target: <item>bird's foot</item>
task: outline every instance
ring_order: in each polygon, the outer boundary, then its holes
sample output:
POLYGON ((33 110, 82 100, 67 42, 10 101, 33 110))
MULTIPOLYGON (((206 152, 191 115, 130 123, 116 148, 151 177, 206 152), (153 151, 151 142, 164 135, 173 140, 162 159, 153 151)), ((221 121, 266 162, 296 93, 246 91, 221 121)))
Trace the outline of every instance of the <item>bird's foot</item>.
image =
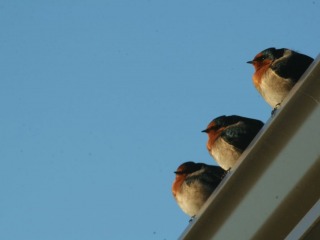
POLYGON ((195 215, 191 217, 189 221, 189 223, 190 223, 194 220, 196 215, 195 215))
POLYGON ((222 179, 231 172, 231 168, 228 169, 224 171, 226 172, 221 176, 221 180, 222 179))
POLYGON ((272 111, 271 113, 272 117, 279 108, 281 104, 282 103, 280 103, 276 104, 276 105, 272 111))

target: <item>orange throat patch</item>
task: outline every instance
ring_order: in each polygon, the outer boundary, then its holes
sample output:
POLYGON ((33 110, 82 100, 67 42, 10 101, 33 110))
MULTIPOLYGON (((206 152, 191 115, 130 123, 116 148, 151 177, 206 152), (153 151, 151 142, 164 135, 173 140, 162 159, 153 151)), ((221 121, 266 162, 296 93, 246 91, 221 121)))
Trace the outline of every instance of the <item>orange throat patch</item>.
POLYGON ((180 187, 183 183, 186 177, 185 173, 184 175, 177 175, 174 182, 172 186, 172 192, 174 196, 175 197, 179 191, 180 187))
POLYGON ((255 72, 253 76, 253 82, 255 87, 260 91, 261 89, 261 83, 264 75, 268 70, 271 64, 271 61, 270 63, 257 67, 255 72))

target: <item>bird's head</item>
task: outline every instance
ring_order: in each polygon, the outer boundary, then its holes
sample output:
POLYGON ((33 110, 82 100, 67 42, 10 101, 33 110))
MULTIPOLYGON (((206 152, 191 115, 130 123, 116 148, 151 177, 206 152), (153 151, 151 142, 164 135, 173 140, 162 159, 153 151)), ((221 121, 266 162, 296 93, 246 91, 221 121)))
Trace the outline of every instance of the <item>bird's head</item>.
POLYGON ((182 164, 181 164, 174 173, 175 173, 176 176, 172 186, 172 191, 174 198, 177 195, 180 189, 180 187, 183 183, 189 174, 191 174, 201 169, 203 165, 203 164, 191 162, 186 162, 182 164))
POLYGON ((210 136, 211 135, 219 135, 219 133, 229 126, 235 124, 241 120, 239 116, 234 115, 230 116, 227 116, 223 115, 216 118, 211 121, 205 130, 201 131, 206 133, 210 136))
POLYGON ((186 162, 182 164, 181 164, 174 173, 176 174, 176 177, 190 174, 201 169, 203 165, 192 162, 186 162))
POLYGON ((253 60, 246 62, 253 65, 256 71, 264 66, 266 66, 271 64, 277 59, 281 58, 284 54, 285 50, 284 48, 280 49, 273 48, 269 48, 262 51, 255 56, 253 60))

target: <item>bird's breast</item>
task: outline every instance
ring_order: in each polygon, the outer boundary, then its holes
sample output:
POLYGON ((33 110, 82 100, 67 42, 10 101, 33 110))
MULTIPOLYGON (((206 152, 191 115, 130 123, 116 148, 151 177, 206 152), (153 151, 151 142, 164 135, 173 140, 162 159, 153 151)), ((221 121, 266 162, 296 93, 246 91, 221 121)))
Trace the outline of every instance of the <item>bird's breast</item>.
POLYGON ((183 183, 180 188, 175 197, 178 204, 183 211, 190 216, 193 216, 197 214, 202 206, 210 195, 214 189, 210 186, 208 186, 204 183, 196 180, 197 181, 194 181, 190 184, 183 183))
POLYGON ((228 170, 233 167, 235 163, 240 156, 242 152, 237 148, 223 140, 220 136, 215 142, 212 147, 210 152, 212 156, 217 162, 224 170, 228 170))
POLYGON ((259 91, 262 96, 266 101, 266 102, 274 108, 275 108, 278 103, 279 105, 288 94, 294 85, 294 83, 290 80, 292 79, 286 79, 279 76, 271 69, 268 69, 261 78, 260 89, 259 91))

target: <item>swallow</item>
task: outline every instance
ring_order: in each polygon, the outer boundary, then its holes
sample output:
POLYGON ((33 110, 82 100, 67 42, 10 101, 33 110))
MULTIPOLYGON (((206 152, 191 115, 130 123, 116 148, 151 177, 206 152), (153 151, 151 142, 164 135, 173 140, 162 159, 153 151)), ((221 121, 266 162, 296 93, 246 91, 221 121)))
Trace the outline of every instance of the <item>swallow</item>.
POLYGON ((240 156, 263 126, 264 124, 262 121, 254 119, 234 115, 230 116, 222 116, 218 117, 211 121, 206 129, 201 132, 206 132, 208 136, 207 147, 209 153, 224 170, 230 170, 234 165, 240 156))
POLYGON ((175 199, 180 208, 188 215, 193 218, 199 211, 203 205, 222 180, 226 173, 221 167, 208 165, 203 163, 185 162, 179 166, 175 172, 176 176, 172 186, 172 192, 175 199))
POLYGON ((253 60, 246 62, 253 65, 255 70, 252 78, 255 87, 269 105, 274 109, 279 107, 284 99, 313 61, 314 59, 306 55, 298 53, 292 50, 284 48, 280 49, 272 48, 268 48, 257 54, 253 60))

